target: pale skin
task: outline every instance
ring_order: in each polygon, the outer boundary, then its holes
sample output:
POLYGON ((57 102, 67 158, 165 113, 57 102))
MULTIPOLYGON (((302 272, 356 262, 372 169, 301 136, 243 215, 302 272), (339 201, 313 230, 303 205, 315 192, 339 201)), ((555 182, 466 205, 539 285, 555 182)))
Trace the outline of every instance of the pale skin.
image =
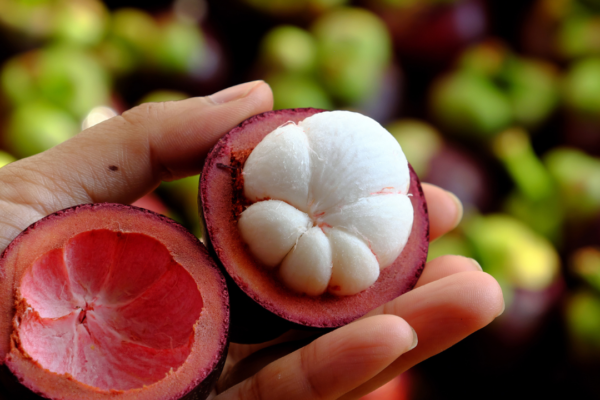
MULTIPOLYGON (((205 156, 219 138, 247 117, 272 109, 272 94, 267 84, 259 81, 235 86, 211 96, 194 98, 178 102, 144 104, 85 130, 74 138, 46 152, 8 165, 0 170, 0 247, 1 251, 27 226, 53 212, 82 203, 101 202, 131 203, 156 188, 161 181, 173 180, 199 173, 205 156)), ((498 283, 473 260, 457 256, 444 256, 428 262, 414 290, 374 310, 361 319, 320 337, 300 349, 283 356, 237 384, 217 394, 213 394, 214 399, 264 400, 277 399, 355 399, 372 391, 411 367, 451 346, 494 320, 505 308, 498 283)), ((436 186, 424 184, 424 190, 429 209, 432 240, 453 229, 462 217, 462 208, 452 195, 436 186)), ((238 361, 269 344, 257 345, 232 345, 220 383, 225 382, 228 373, 238 361)))

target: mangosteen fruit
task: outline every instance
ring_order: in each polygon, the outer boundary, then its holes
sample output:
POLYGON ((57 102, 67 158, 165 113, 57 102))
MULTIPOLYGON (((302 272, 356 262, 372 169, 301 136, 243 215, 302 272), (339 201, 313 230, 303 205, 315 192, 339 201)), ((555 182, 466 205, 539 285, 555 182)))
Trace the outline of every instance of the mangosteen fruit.
POLYGON ((0 358, 3 364, 1 377, 3 386, 14 398, 75 400, 86 399, 179 399, 184 398, 205 399, 220 374, 227 353, 229 317, 228 296, 224 279, 202 244, 192 235, 172 220, 147 210, 118 204, 103 203, 76 206, 50 215, 30 226, 9 245, 0 258, 0 268, 3 278, 0 282, 0 358))
POLYGON ((490 23, 486 4, 479 0, 449 0, 440 2, 434 1, 409 2, 371 1, 369 5, 386 23, 393 39, 395 48, 402 60, 421 69, 438 71, 448 65, 458 53, 471 44, 481 39, 489 28, 490 23))
POLYGON ((320 82, 331 96, 336 104, 351 108, 378 120, 390 119, 396 112, 401 99, 402 73, 399 66, 393 60, 392 41, 386 26, 379 17, 365 9, 357 7, 343 7, 329 11, 319 17, 310 28, 315 41, 317 50, 316 72, 320 82))
POLYGON ((564 79, 564 87, 565 119, 563 131, 563 136, 565 144, 579 148, 589 154, 596 156, 600 155, 600 142, 598 131, 600 124, 600 96, 597 91, 600 86, 600 56, 581 58, 571 65, 564 79))
POLYGON ((19 158, 25 158, 44 151, 69 139, 79 132, 79 123, 68 112, 45 100, 38 100, 21 104, 13 110, 7 124, 5 132, 2 138, 3 147, 19 158))
POLYGON ((522 221, 512 216, 497 213, 483 216, 474 214, 463 222, 464 233, 484 271, 492 275, 500 283, 506 303, 506 310, 494 325, 492 332, 501 342, 515 346, 524 346, 530 344, 545 327, 551 312, 564 292, 565 283, 561 274, 561 260, 557 251, 550 241, 533 230, 522 221))
POLYGON ((424 266, 428 247, 428 218, 425 200, 417 176, 409 165, 397 141, 375 120, 354 112, 344 111, 327 112, 309 108, 271 111, 250 118, 221 139, 208 156, 201 178, 200 195, 207 239, 230 279, 232 308, 232 341, 245 342, 268 340, 291 328, 335 328, 348 323, 413 288, 424 266))

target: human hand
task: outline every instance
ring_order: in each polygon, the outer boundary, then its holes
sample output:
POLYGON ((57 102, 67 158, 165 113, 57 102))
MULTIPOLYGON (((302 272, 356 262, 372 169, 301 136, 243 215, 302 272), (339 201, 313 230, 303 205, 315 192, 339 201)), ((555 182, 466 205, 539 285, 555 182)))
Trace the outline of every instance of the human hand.
MULTIPOLYGON (((205 156, 220 137, 245 119, 272 107, 272 95, 267 85, 261 82, 253 82, 228 89, 206 98, 193 98, 179 102, 145 104, 83 131, 74 138, 41 154, 10 164, 0 170, 0 250, 4 248, 27 226, 53 212, 82 203, 103 202, 130 203, 156 188, 162 180, 172 180, 199 173, 205 156)), ((298 350, 280 358, 250 377, 217 395, 216 399, 322 399, 355 398, 369 392, 415 364, 443 350, 487 324, 500 313, 503 303, 499 286, 490 276, 481 272, 476 264, 462 257, 446 256, 430 262, 423 272, 416 289, 373 311, 362 319, 323 336, 298 350), (416 338, 411 325, 419 337, 419 346, 409 351, 416 338)), ((436 187, 423 185, 430 212, 432 239, 452 229, 460 218, 460 208, 448 193, 436 187)), ((230 367, 253 352, 266 346, 232 345, 227 363, 230 367)), ((232 376, 224 374, 222 382, 232 376)))

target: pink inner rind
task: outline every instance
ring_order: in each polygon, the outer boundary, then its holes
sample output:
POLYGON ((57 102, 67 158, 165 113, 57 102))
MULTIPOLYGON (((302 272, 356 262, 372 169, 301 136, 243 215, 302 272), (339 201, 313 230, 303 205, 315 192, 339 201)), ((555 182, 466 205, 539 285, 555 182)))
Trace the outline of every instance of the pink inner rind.
POLYGON ((84 232, 69 239, 63 248, 49 251, 38 258, 22 277, 18 302, 23 300, 30 306, 16 316, 19 321, 18 334, 22 349, 45 369, 60 374, 67 374, 85 384, 105 390, 124 390, 146 386, 158 381, 182 365, 190 353, 194 339, 194 325, 202 312, 203 300, 192 276, 180 265, 174 261, 165 246, 154 238, 138 233, 123 233, 103 229, 84 232))
POLYGON ((210 243, 227 272, 243 292, 266 309, 282 318, 300 325, 325 328, 342 326, 406 292, 414 287, 423 269, 427 255, 429 239, 429 224, 426 202, 417 176, 410 167, 411 183, 409 190, 414 211, 414 224, 406 246, 394 263, 383 271, 375 284, 367 290, 352 296, 337 296, 326 294, 314 297, 297 294, 284 287, 274 275, 269 273, 252 257, 237 228, 237 217, 233 211, 235 194, 230 171, 232 154, 246 152, 252 149, 270 132, 287 121, 297 122, 324 110, 310 109, 275 110, 255 116, 245 121, 222 139, 209 154, 202 173, 201 186, 202 210, 210 243))

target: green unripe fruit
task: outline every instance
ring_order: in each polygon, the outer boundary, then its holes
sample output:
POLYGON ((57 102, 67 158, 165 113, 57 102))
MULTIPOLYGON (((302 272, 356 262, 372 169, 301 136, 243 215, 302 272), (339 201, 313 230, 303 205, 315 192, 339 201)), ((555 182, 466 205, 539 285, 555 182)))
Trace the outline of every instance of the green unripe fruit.
POLYGON ((473 251, 470 244, 460 233, 454 232, 450 232, 430 243, 427 261, 430 261, 438 257, 445 255, 459 255, 472 258, 473 256, 473 251))
POLYGON ((387 130, 391 133, 401 146, 402 150, 406 155, 408 161, 421 179, 426 176, 431 159, 440 151, 443 145, 443 140, 438 131, 433 127, 427 123, 416 120, 407 120, 398 121, 387 126, 387 130))
POLYGON ((385 25, 377 16, 363 9, 355 8, 340 8, 324 15, 316 21, 312 29, 318 45, 318 66, 320 75, 324 84, 333 96, 349 105, 358 104, 374 95, 378 88, 391 58, 391 40, 385 25))
POLYGON ((515 123, 528 127, 534 127, 547 118, 554 110, 558 104, 559 100, 558 74, 551 65, 529 59, 519 58, 512 58, 507 64, 500 79, 506 83, 506 93, 512 106, 515 123))
POLYGON ((600 117, 600 57, 593 57, 584 59, 573 64, 566 76, 564 83, 565 100, 567 107, 585 117, 599 119, 600 117))
POLYGON ((310 107, 324 109, 333 109, 333 105, 326 91, 316 82, 308 77, 286 74, 267 76, 267 81, 271 87, 274 97, 274 109, 282 109, 310 107))
POLYGON ((53 36, 60 41, 86 46, 98 44, 103 38, 106 32, 108 23, 108 12, 102 2, 95 0, 71 0, 57 3, 54 20, 55 28, 53 36))
POLYGON ((283 25, 275 28, 268 32, 261 42, 260 54, 261 62, 267 70, 275 70, 296 73, 308 73, 315 69, 317 50, 315 40, 307 31, 292 25, 283 25))
POLYGON ((39 153, 59 144, 75 135, 79 132, 79 124, 65 111, 47 102, 38 101, 38 102, 27 103, 16 108, 11 117, 9 123, 5 136, 8 149, 14 154, 20 158, 27 157, 39 153))
POLYGON ((258 10, 267 13, 275 15, 295 15, 310 12, 321 12, 328 9, 348 3, 348 0, 244 0, 244 2, 258 10))
POLYGON ((571 271, 587 282, 592 287, 600 293, 600 249, 593 247, 585 247, 577 250, 570 258, 569 266, 571 271))
POLYGON ((182 92, 169 90, 158 90, 149 93, 142 98, 138 103, 138 104, 150 102, 158 102, 177 101, 186 99, 190 97, 188 94, 182 92))
POLYGON ((554 148, 544 156, 544 161, 550 173, 558 184, 561 195, 567 210, 571 215, 586 218, 600 211, 600 159, 592 157, 579 150, 564 148, 554 148))
POLYGON ((126 46, 132 57, 138 64, 149 59, 159 40, 160 34, 159 28, 151 15, 142 10, 130 8, 123 8, 115 11, 112 15, 112 21, 110 31, 110 39, 121 43, 126 46))
POLYGON ((83 51, 70 47, 56 46, 42 49, 19 55, 8 62, 2 72, 2 84, 4 92, 13 104, 17 105, 42 98, 68 111, 78 118, 83 118, 93 107, 110 103, 110 78, 104 69, 95 58, 83 51))
POLYGON ((206 55, 205 40, 203 34, 195 24, 177 20, 173 20, 168 22, 160 28, 160 33, 159 40, 152 52, 152 57, 157 66, 163 70, 178 73, 192 73, 202 68, 206 61, 207 53, 206 55))
POLYGON ((465 233, 475 248, 477 256, 484 270, 490 273, 499 281, 501 285, 535 291, 543 290, 549 286, 558 275, 560 266, 560 259, 555 249, 546 239, 535 233, 520 221, 506 215, 496 214, 483 217, 475 217, 465 225, 465 233))
POLYGON ((0 168, 12 162, 16 161, 16 158, 14 157, 10 154, 4 151, 1 151, 0 149, 0 168))
POLYGON ((567 304, 567 311, 566 320, 568 329, 574 341, 575 348, 583 357, 597 357, 598 352, 600 352, 600 298, 597 294, 590 291, 580 291, 571 297, 567 304))
POLYGON ((26 66, 25 61, 32 55, 24 55, 7 60, 0 73, 0 80, 3 93, 12 104, 21 104, 33 99, 37 96, 37 91, 30 72, 26 66))
POLYGON ((106 72, 94 58, 83 52, 68 48, 51 48, 44 50, 41 56, 36 83, 43 97, 68 110, 80 119, 88 113, 93 107, 110 103, 109 78, 106 72))
POLYGON ((456 72, 446 76, 435 85, 432 92, 431 103, 432 111, 435 117, 442 125, 459 134, 466 134, 475 136, 492 137, 510 125, 513 117, 511 104, 501 91, 486 78, 477 74, 465 72, 456 72))

